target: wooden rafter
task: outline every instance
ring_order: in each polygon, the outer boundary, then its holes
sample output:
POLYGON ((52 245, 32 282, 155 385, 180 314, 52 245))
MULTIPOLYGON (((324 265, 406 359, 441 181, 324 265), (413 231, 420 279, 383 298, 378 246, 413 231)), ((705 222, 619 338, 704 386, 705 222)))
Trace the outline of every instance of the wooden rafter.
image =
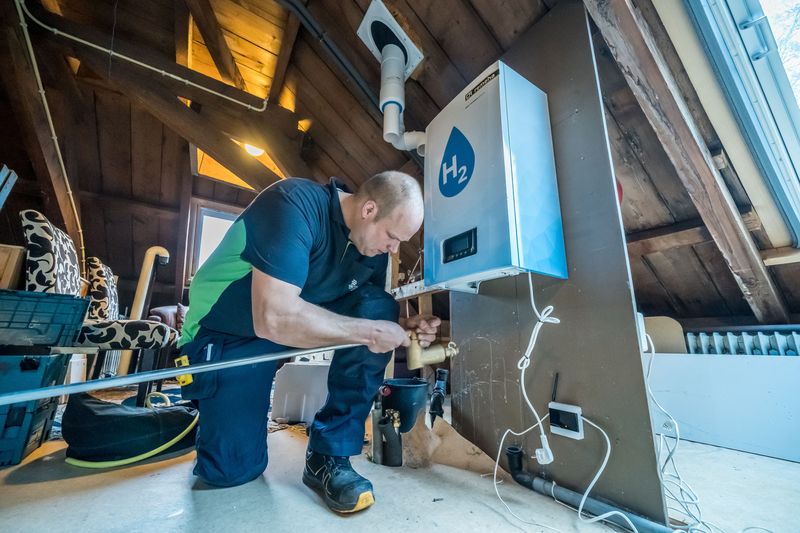
POLYGON ((670 72, 655 44, 649 29, 639 13, 634 9, 629 0, 584 0, 585 5, 602 34, 644 113, 654 130, 708 230, 718 247, 756 318, 763 323, 784 323, 789 321, 788 311, 761 259, 760 255, 704 143, 670 72))
POLYGON ((287 21, 281 42, 281 46, 277 61, 274 75, 271 84, 268 96, 268 102, 273 102, 277 103, 279 96, 284 84, 286 72, 288 67, 294 45, 300 26, 300 21, 293 13, 289 12, 287 21))
POLYGON ((108 62, 102 57, 89 51, 81 50, 78 55, 82 62, 103 78, 105 83, 118 92, 140 105, 177 134, 206 152, 255 189, 260 190, 279 180, 277 175, 248 155, 227 136, 222 133, 218 125, 186 106, 165 87, 152 78, 125 65, 119 64, 114 70, 114 74, 109 77, 104 66, 108 62))
POLYGON ((101 194, 88 191, 80 191, 80 197, 93 205, 97 205, 101 204, 105 207, 109 208, 116 212, 125 212, 140 215, 144 217, 159 217, 173 220, 177 218, 179 214, 178 209, 170 206, 120 196, 116 196, 105 193, 101 194))
POLYGON ((13 8, 13 3, 7 2, 0 10, 0 19, 5 20, 7 25, 0 26, 0 66, 3 72, 2 78, 13 107, 16 111, 25 146, 45 196, 46 205, 52 200, 56 201, 54 208, 48 208, 48 214, 58 226, 62 224, 75 243, 80 243, 79 221, 70 201, 68 177, 64 173, 58 159, 56 143, 52 137, 47 116, 39 94, 34 71, 27 52, 24 36, 18 24, 13 24, 17 19, 17 15, 13 8))
MULTIPOLYGON (((159 72, 185 79, 214 91, 226 97, 254 107, 261 107, 263 100, 247 92, 178 64, 169 56, 158 50, 131 42, 116 34, 113 41, 113 50, 119 54, 132 57, 155 68, 159 71, 145 71, 154 79, 158 80, 175 94, 205 105, 213 105, 219 107, 230 108, 232 113, 246 112, 245 107, 167 76, 161 76, 159 72)), ((28 9, 43 23, 60 31, 82 39, 104 48, 111 48, 111 35, 90 26, 50 13, 34 2, 27 2, 28 9)), ((76 53, 83 47, 64 37, 49 35, 47 36, 69 47, 75 47, 76 53)), ((130 64, 121 60, 112 60, 111 71, 113 76, 114 65, 130 64)), ((108 71, 108 59, 106 55, 106 67, 108 71)))
MULTIPOLYGON (((301 134, 296 129, 297 120, 290 112, 278 109, 257 113, 242 106, 193 86, 116 58, 110 61, 106 56, 82 47, 75 47, 73 54, 94 64, 93 72, 103 79, 103 83, 133 99, 132 88, 119 81, 126 79, 135 79, 136 85, 149 95, 151 113, 157 116, 151 109, 157 100, 166 98, 167 102, 161 102, 160 109, 171 108, 173 120, 180 115, 207 129, 212 126, 216 131, 198 132, 190 135, 185 126, 169 125, 176 132, 180 129, 184 138, 193 142, 190 138, 202 137, 219 139, 224 136, 221 132, 226 131, 239 140, 257 145, 266 150, 283 174, 302 176, 309 175, 307 167, 300 157, 301 134), (187 115, 187 109, 176 108, 177 96, 190 99, 200 111, 187 115), (202 114, 213 115, 221 120, 206 120, 202 114), (226 129, 221 129, 222 117, 226 118, 226 129), (258 138, 252 142, 248 135, 258 138)), ((129 55, 175 76, 183 78, 254 107, 260 107, 263 101, 253 95, 182 66, 164 57, 161 53, 143 46, 135 45, 117 37, 114 42, 114 49, 121 54, 129 55)), ((107 36, 93 28, 49 13, 31 3, 31 10, 48 25, 101 46, 107 46, 107 36)), ((260 164, 236 163, 239 157, 218 144, 219 149, 231 155, 227 160, 239 169, 250 168, 251 173, 259 170, 260 164)), ((70 47, 75 44, 65 38, 48 34, 48 38, 70 47)), ((272 182, 274 173, 269 178, 256 180, 259 185, 250 184, 259 189, 272 182)), ((240 173, 209 151, 204 150, 234 173, 240 173)))
MULTIPOLYGON (((180 203, 177 224, 177 247, 175 260, 174 297, 176 302, 183 303, 186 278, 187 257, 193 178, 190 167, 190 153, 185 153, 181 164, 179 193, 180 203)), ((176 61, 180 66, 191 67, 192 29, 191 16, 184 0, 175 0, 175 37, 176 61)))
POLYGON ((216 67, 223 79, 242 90, 246 90, 245 82, 240 72, 217 19, 209 0, 185 0, 193 18, 198 27, 216 67))
MULTIPOLYGON (((704 225, 701 220, 692 220, 668 226, 634 233, 627 236, 627 248, 629 256, 641 256, 687 246, 702 244, 713 240, 709 232, 704 225)), ((748 231, 758 231, 762 229, 761 221, 752 210, 741 214, 748 231)))

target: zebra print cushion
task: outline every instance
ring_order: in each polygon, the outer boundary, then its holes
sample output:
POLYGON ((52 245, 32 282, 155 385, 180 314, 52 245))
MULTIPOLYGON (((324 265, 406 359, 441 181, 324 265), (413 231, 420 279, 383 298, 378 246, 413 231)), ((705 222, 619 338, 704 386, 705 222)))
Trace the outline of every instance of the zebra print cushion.
POLYGON ((98 347, 102 350, 131 349, 158 349, 173 345, 177 340, 178 336, 177 331, 162 323, 153 321, 141 320, 107 320, 103 321, 85 321, 75 345, 82 346, 98 347))
POLYGON ((79 295, 81 286, 79 263, 75 247, 70 237, 63 231, 51 225, 47 218, 35 210, 23 210, 20 214, 27 245, 26 266, 26 290, 31 291, 75 295, 79 295))
POLYGON ((88 320, 115 320, 119 318, 119 304, 117 288, 113 273, 110 268, 102 263, 98 257, 89 257, 87 260, 87 273, 90 284, 90 288, 89 293, 91 300, 87 316, 88 320))

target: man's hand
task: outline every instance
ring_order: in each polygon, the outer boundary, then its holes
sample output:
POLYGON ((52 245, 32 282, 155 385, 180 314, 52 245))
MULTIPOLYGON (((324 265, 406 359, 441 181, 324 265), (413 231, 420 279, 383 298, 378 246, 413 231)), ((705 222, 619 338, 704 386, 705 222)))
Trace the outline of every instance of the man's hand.
POLYGON ((428 347, 436 338, 438 328, 441 323, 441 319, 437 317, 429 315, 415 315, 401 320, 401 326, 407 330, 414 330, 422 348, 428 347))
POLYGON ((370 321, 373 327, 370 337, 370 341, 367 345, 368 349, 374 353, 382 353, 389 352, 400 346, 407 346, 411 343, 407 333, 401 326, 394 322, 381 320, 370 321))

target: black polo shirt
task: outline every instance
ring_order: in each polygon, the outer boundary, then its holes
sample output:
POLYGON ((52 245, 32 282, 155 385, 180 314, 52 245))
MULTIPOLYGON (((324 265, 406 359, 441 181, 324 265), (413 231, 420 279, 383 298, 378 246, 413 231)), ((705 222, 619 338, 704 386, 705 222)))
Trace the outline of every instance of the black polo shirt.
POLYGON ((343 217, 337 189, 348 190, 332 178, 327 187, 305 179, 292 178, 280 181, 265 189, 236 220, 217 247, 192 279, 189 296, 190 307, 184 325, 181 346, 193 339, 201 327, 216 332, 243 337, 255 337, 252 313, 252 267, 301 289, 300 297, 311 303, 321 305, 333 302, 368 282, 384 287, 388 254, 371 257, 362 256, 349 240, 349 231, 343 217))

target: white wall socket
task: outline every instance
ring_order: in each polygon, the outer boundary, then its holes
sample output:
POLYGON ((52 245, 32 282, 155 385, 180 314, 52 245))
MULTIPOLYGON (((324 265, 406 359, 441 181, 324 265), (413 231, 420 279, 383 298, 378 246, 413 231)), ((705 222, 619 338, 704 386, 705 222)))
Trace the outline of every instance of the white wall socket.
POLYGON ((550 430, 552 434, 563 436, 577 440, 582 440, 584 437, 584 429, 582 415, 582 410, 579 406, 564 404, 557 402, 550 402, 548 405, 550 430))

